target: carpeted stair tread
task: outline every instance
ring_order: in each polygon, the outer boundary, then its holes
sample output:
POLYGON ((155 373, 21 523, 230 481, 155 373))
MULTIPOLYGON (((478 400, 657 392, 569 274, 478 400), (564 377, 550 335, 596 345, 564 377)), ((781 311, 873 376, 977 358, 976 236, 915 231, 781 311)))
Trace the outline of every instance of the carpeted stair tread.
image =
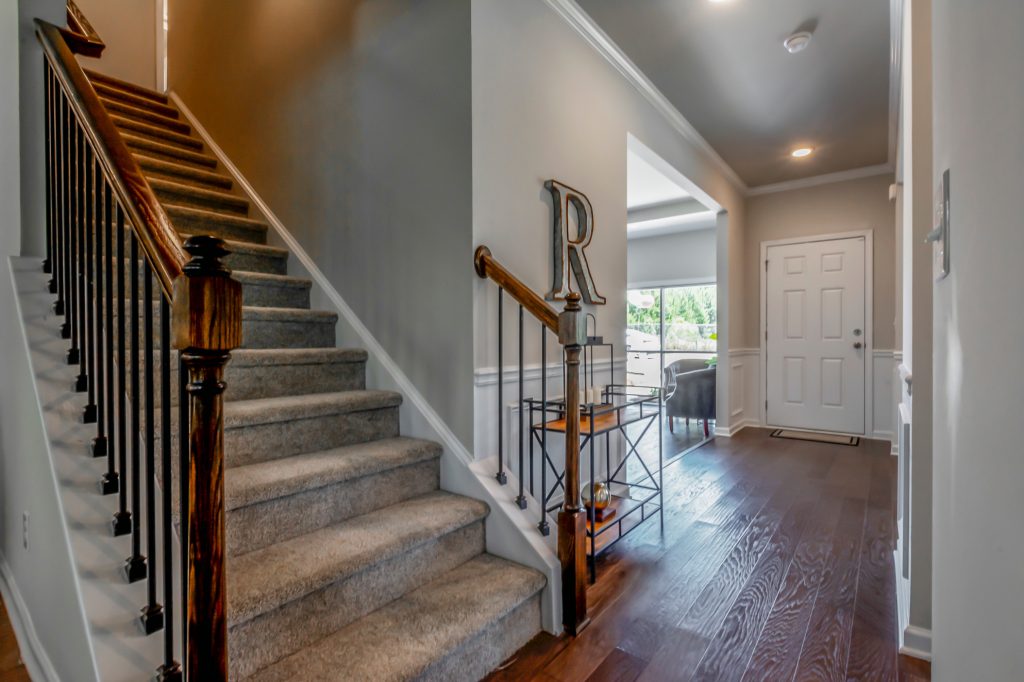
POLYGON ((212 155, 170 144, 166 144, 160 141, 134 134, 128 131, 122 131, 122 137, 129 148, 137 151, 142 150, 151 155, 155 155, 164 159, 190 163, 209 168, 215 168, 219 161, 212 155))
POLYGON ((203 149, 203 142, 199 138, 173 131, 161 126, 154 125, 116 114, 111 112, 110 118, 119 129, 129 131, 133 134, 157 140, 161 142, 184 147, 199 151, 203 149))
MULTIPOLYGON (((224 240, 228 251, 232 254, 250 254, 274 257, 282 257, 286 258, 289 254, 288 250, 280 247, 233 240, 224 240)), ((190 233, 178 231, 181 237, 183 242, 193 235, 190 233)))
POLYGON ((180 233, 192 233, 202 230, 204 234, 214 234, 228 240, 265 245, 269 228, 266 222, 244 216, 164 201, 162 205, 180 233))
POLYGON ((368 359, 368 353, 362 349, 338 348, 317 348, 307 349, 240 349, 232 351, 230 364, 237 366, 252 367, 289 364, 298 365, 314 365, 335 362, 363 363, 368 359))
POLYGON ((221 191, 199 187, 186 183, 157 178, 149 178, 148 182, 154 191, 164 202, 224 211, 230 211, 243 217, 247 215, 249 208, 249 201, 245 198, 221 191))
POLYGON ((386 470, 439 458, 443 449, 437 443, 413 438, 398 437, 353 445, 231 468, 226 477, 227 510, 230 510, 378 473, 386 470))
POLYGON ((167 104, 168 98, 166 94, 105 74, 87 68, 82 70, 84 70, 89 79, 94 85, 98 82, 110 87, 130 92, 135 95, 149 99, 157 103, 167 104))
POLYGON ((401 554, 418 545, 483 519, 489 511, 485 504, 473 499, 443 492, 436 492, 379 510, 230 559, 228 567, 228 615, 231 626, 246 621, 387 559, 401 554))
POLYGON ((225 402, 224 411, 225 428, 237 428, 262 424, 266 424, 396 407, 402 403, 402 395, 393 391, 371 390, 354 390, 328 393, 300 395, 225 402))
POLYGON ((232 277, 240 282, 244 285, 287 287, 306 290, 310 289, 312 285, 311 280, 287 275, 283 275, 264 273, 233 270, 232 277))
POLYGON ((447 673, 438 668, 444 659, 471 647, 472 642, 543 589, 546 579, 538 572, 485 553, 449 571, 438 578, 259 672, 250 679, 256 682, 276 682, 286 680, 372 680, 382 682, 417 679, 478 679, 481 667, 484 673, 496 663, 468 660, 454 664, 447 673))
POLYGON ((161 127, 182 134, 190 134, 191 126, 176 116, 166 115, 108 97, 101 95, 100 100, 109 113, 140 122, 161 127))
POLYGON ((168 179, 173 179, 198 183, 205 186, 224 189, 230 189, 233 185, 233 180, 230 176, 182 163, 177 163, 137 153, 133 155, 142 170, 148 175, 154 175, 168 179))

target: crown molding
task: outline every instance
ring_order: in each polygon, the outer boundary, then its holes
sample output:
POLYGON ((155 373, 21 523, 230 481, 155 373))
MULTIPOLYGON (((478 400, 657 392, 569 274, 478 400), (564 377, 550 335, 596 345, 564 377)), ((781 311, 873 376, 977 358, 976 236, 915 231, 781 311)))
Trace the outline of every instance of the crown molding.
POLYGON ((544 0, 547 4, 617 70, 684 138, 704 152, 723 175, 743 194, 749 189, 739 176, 686 119, 668 99, 625 54, 618 46, 574 0, 544 0))
POLYGON ((864 178, 893 173, 893 166, 888 163, 878 165, 859 168, 843 171, 754 187, 747 190, 747 196, 755 196, 775 193, 864 178))

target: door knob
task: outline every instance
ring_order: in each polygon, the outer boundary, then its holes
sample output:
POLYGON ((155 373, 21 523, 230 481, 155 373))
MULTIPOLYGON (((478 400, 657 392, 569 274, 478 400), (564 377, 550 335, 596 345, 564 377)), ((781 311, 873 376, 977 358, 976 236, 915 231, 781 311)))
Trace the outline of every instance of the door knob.
POLYGON ((864 346, 863 345, 862 343, 858 341, 853 344, 853 347, 856 349, 860 349, 864 346))

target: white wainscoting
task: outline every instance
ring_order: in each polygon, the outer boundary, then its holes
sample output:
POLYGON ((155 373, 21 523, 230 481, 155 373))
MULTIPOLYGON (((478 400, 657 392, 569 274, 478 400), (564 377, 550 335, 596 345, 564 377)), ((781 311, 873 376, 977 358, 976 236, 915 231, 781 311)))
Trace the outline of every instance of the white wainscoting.
MULTIPOLYGON (((730 429, 716 429, 716 436, 730 436, 749 426, 765 426, 764 390, 760 365, 761 361, 761 348, 743 348, 729 350, 730 384, 730 429)), ((872 356, 869 369, 873 377, 873 391, 867 402, 868 411, 865 436, 892 442, 896 441, 895 426, 896 410, 895 389, 897 361, 894 350, 874 350, 872 356)))

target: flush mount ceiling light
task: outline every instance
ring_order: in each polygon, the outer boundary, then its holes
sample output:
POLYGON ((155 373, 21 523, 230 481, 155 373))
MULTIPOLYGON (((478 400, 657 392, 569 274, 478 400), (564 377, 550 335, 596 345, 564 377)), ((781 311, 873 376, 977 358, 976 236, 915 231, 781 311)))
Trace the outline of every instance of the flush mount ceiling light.
POLYGON ((813 35, 807 31, 800 31, 789 36, 783 41, 783 45, 789 53, 794 54, 801 52, 808 46, 813 35))
POLYGON ((791 152, 791 156, 795 158, 804 158, 809 156, 813 153, 814 149, 810 147, 801 147, 795 149, 791 152))

